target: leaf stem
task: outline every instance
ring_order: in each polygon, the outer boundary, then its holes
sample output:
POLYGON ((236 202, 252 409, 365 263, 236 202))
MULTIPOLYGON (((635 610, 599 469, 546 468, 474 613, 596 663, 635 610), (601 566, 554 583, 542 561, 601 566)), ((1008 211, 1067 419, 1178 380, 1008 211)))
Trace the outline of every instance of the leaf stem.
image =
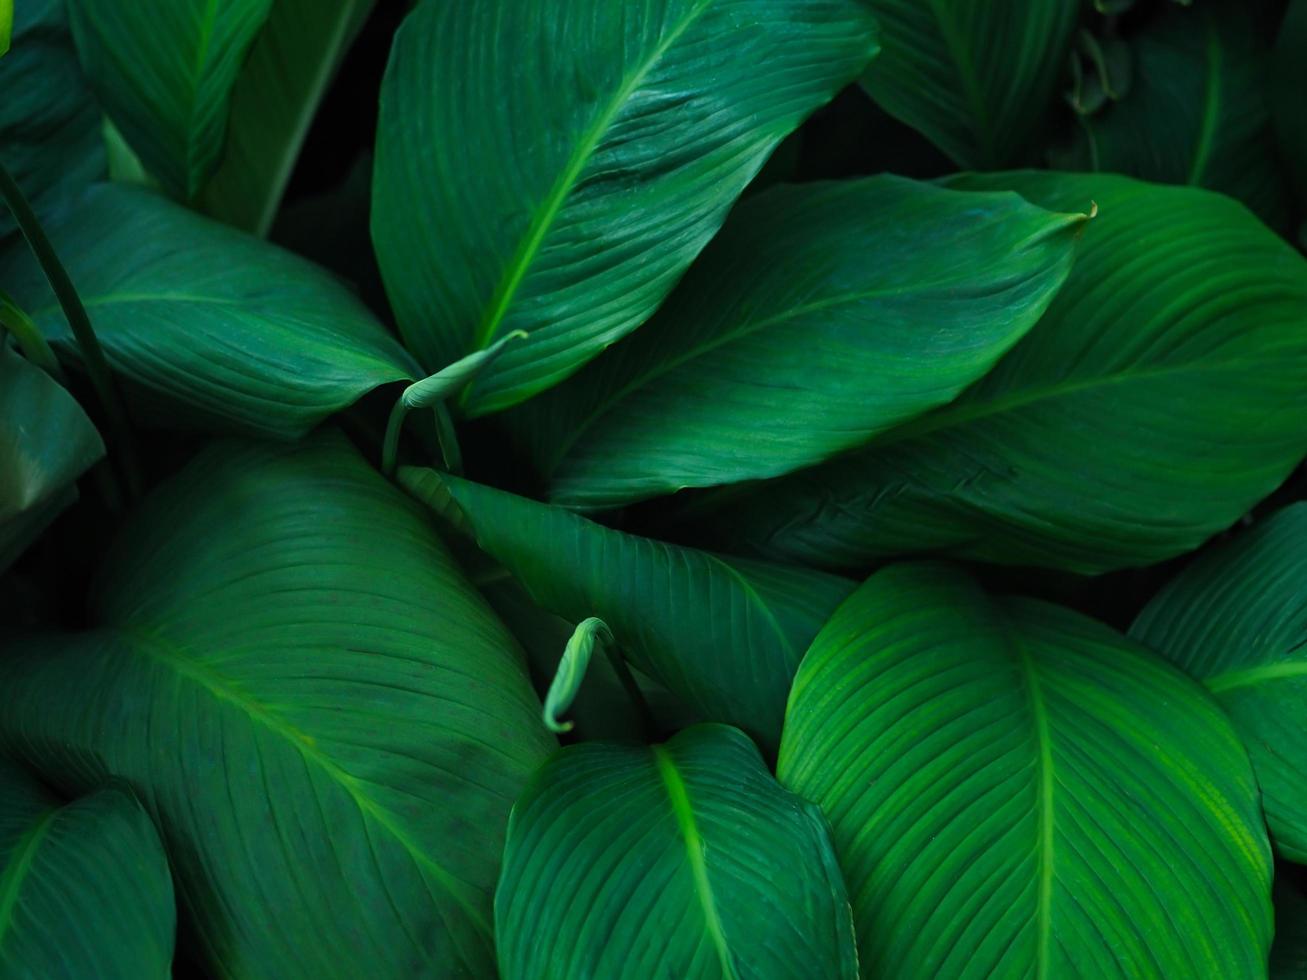
POLYGON ((656 738, 660 733, 660 728, 650 705, 628 665, 616 645, 608 645, 605 651, 611 666, 640 717, 643 730, 647 738, 656 738))

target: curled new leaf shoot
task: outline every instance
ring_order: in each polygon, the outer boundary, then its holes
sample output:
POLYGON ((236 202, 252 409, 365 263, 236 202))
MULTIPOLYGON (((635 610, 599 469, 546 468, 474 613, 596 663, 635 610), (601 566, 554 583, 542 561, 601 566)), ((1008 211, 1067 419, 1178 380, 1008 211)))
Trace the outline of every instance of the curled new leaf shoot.
POLYGON ((612 633, 604 622, 596 617, 590 617, 578 624, 565 649, 544 703, 543 716, 546 726, 552 731, 559 733, 570 731, 574 726, 573 721, 559 721, 559 715, 567 710, 573 702, 584 679, 585 673, 597 647, 611 647, 614 642, 612 633))
POLYGON ((394 475, 398 451, 398 444, 404 421, 412 409, 431 408, 436 411, 438 433, 447 468, 456 469, 459 455, 451 421, 443 404, 498 357, 509 343, 527 336, 526 331, 517 330, 508 334, 492 345, 468 355, 428 377, 408 386, 397 401, 389 418, 382 451, 382 471, 389 477, 394 475))

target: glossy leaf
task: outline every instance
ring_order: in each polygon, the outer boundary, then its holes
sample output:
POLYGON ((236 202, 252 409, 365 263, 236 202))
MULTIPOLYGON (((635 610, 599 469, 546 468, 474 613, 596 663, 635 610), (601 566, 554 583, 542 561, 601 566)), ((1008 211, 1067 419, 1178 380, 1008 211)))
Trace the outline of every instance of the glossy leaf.
POLYGON ((272 0, 130 0, 66 0, 81 62, 102 106, 150 172, 175 196, 193 199, 218 162, 222 151, 233 85, 256 34, 268 18, 272 0))
POLYGON ((221 162, 199 196, 200 207, 211 216, 262 237, 269 231, 315 113, 349 45, 375 4, 375 0, 274 0, 268 19, 255 41, 232 89, 230 115, 221 162))
POLYGON ((1033 600, 988 598, 967 576, 941 565, 903 565, 875 574, 832 618, 807 653, 794 684, 777 771, 782 784, 822 807, 832 823, 835 848, 851 895, 864 976, 977 978, 994 976, 1193 977, 1263 977, 1271 934, 1271 860, 1248 756, 1221 711, 1196 683, 1111 630, 1076 613, 1033 600))
POLYGON ((777 187, 743 202, 652 321, 542 400, 515 413, 531 429, 553 501, 578 508, 612 506, 681 489, 776 476, 824 460, 924 411, 946 403, 982 374, 1036 322, 1067 275, 1083 215, 1053 214, 1031 206, 1014 194, 965 194, 888 175, 855 181, 777 187))
POLYGON ((1267 820, 1280 855, 1307 863, 1307 734, 1301 723, 1307 708, 1307 528, 1307 505, 1299 502, 1192 563, 1144 609, 1130 634, 1171 659, 1176 665, 1209 688, 1233 720, 1252 757, 1262 791, 1267 820))
POLYGON ((777 745, 789 684, 804 649, 828 616, 852 589, 852 583, 832 576, 765 563, 735 560, 609 529, 565 510, 427 469, 400 468, 399 483, 457 527, 474 537, 480 548, 506 567, 542 607, 574 623, 594 614, 607 623, 624 658, 688 702, 708 720, 730 722, 746 729, 768 749, 777 745))
POLYGON ((862 77, 862 86, 890 114, 918 130, 962 167, 991 168, 1020 162, 1027 143, 1055 95, 1077 19, 1080 0, 866 0, 882 28, 883 52, 862 77))
MULTIPOLYGON (((195 214, 153 193, 120 184, 92 187, 76 207, 49 218, 45 227, 80 293, 111 366, 134 387, 144 406, 166 406, 140 415, 155 425, 192 425, 293 439, 378 385, 413 377, 417 367, 356 297, 330 275, 305 260, 195 214)), ((0 280, 10 285, 62 356, 78 356, 67 323, 27 250, 16 246, 0 258, 0 280)))
POLYGON ((508 407, 558 382, 647 318, 725 218, 726 211, 785 135, 859 73, 876 50, 874 22, 860 0, 656 0, 642 5, 583 0, 546 4, 504 0, 418 4, 397 34, 382 91, 371 226, 380 266, 402 334, 428 370, 438 369, 518 328, 530 334, 478 379, 463 399, 467 414, 478 415, 508 407))
POLYGON ((339 438, 327 433, 294 445, 217 443, 146 502, 99 573, 88 632, 14 642, 0 661, 0 751, 22 755, 49 780, 73 792, 108 775, 128 780, 159 824, 192 928, 212 975, 247 977, 486 975, 492 974, 491 900, 510 805, 552 746, 515 643, 460 573, 422 514, 339 438))
POLYGON ((1237 203, 1207 191, 1147 184, 1116 176, 1024 172, 957 178, 955 185, 970 189, 1014 189, 1044 208, 1070 209, 1094 200, 1101 210, 1084 232, 1072 273, 1042 319, 987 376, 950 405, 877 438, 864 450, 718 502, 719 517, 702 525, 720 543, 748 552, 829 567, 857 566, 891 554, 942 552, 988 561, 1049 566, 1088 572, 1152 563, 1192 549, 1236 520, 1287 476, 1307 451, 1307 263, 1237 203))
POLYGON ((16 765, 0 758, 0 976, 46 980, 165 980, 171 975, 176 913, 167 860, 150 819, 130 794, 120 789, 101 789, 66 805, 16 765))
POLYGON ((652 747, 591 743, 562 750, 539 771, 514 809, 496 899, 497 944, 503 980, 559 980, 582 977, 640 980, 654 976, 693 980, 787 978, 857 978, 857 961, 847 896, 830 845, 827 825, 818 808, 778 787, 753 744, 737 730, 718 724, 685 730, 669 742, 652 747))

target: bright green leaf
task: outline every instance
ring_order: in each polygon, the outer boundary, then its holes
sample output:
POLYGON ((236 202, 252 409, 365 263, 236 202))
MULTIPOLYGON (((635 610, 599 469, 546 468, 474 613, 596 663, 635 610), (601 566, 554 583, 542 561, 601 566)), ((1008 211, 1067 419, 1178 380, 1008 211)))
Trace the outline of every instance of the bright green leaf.
POLYGON ((17 765, 0 758, 0 976, 38 980, 165 980, 170 977, 177 916, 168 864, 151 820, 129 793, 117 788, 101 789, 65 805, 17 765))
POLYGON ((877 573, 838 611, 811 646, 795 679, 777 771, 782 785, 819 804, 831 820, 835 847, 852 899, 864 977, 1222 977, 1264 977, 1271 934, 1271 859, 1248 757, 1229 723, 1201 688, 1155 656, 1080 614, 1028 599, 990 599, 963 574, 941 566, 908 564, 877 573))
POLYGON ((13 0, 0 0, 0 57, 8 52, 10 46, 13 27, 13 0))
POLYGON ((171 193, 183 199, 193 199, 218 162, 222 150, 233 86, 253 39, 268 17, 271 0, 70 0, 66 0, 81 61, 103 107, 153 176, 171 193))
POLYGON ((818 808, 778 787, 755 747, 739 731, 725 726, 705 724, 653 748, 592 743, 565 749, 544 765, 514 808, 496 900, 497 946, 503 980, 564 980, 586 976, 614 980, 748 978, 752 980, 855 980, 857 961, 847 896, 831 848, 826 822, 818 808))
POLYGON ((561 509, 431 470, 401 467, 399 483, 457 527, 471 534, 484 551, 506 567, 544 608, 576 624, 591 614, 604 619, 625 659, 681 697, 710 721, 726 721, 746 729, 769 750, 777 744, 790 682, 805 647, 853 586, 846 580, 806 570, 726 558, 612 530, 561 509))
POLYGON ((883 52, 862 77, 863 88, 890 114, 918 130, 962 167, 990 168, 1021 162, 1023 150, 1055 95, 1077 19, 1079 0, 866 0, 882 27, 883 52))
POLYGON ((1116 176, 1025 172, 957 178, 956 186, 972 189, 1014 189, 1044 208, 1074 209, 1095 200, 1101 211, 1086 227, 1071 274, 1039 323, 985 377, 950 405, 893 430, 856 453, 742 494, 722 498, 705 530, 738 550, 828 567, 850 567, 893 554, 939 552, 1003 563, 1044 565, 1086 572, 1153 563, 1190 550, 1237 519, 1288 476, 1307 450, 1307 262, 1233 200, 1197 189, 1147 184, 1116 176))
POLYGON ((573 507, 606 507, 682 489, 776 476, 824 460, 924 411, 946 403, 985 372, 1036 322, 1067 275, 1083 215, 1053 214, 1030 205, 1013 193, 972 195, 884 175, 857 181, 778 187, 744 201, 648 326, 594 361, 572 380, 514 414, 532 434, 553 501, 573 507))
MULTIPOLYGON (((417 367, 350 290, 306 260, 195 214, 156 194, 120 184, 92 187, 77 206, 52 216, 44 225, 84 301, 111 366, 135 387, 143 418, 156 425, 192 425, 294 438, 379 385, 413 377, 417 367)), ((28 309, 61 355, 78 356, 67 323, 27 249, 16 246, 0 257, 0 277, 28 309)))
POLYGON ((726 211, 783 138, 862 69, 876 50, 874 22, 860 0, 660 0, 637 4, 597 0, 526 3, 516 0, 419 3, 396 37, 382 91, 371 229, 381 269, 403 336, 429 371, 442 367, 518 328, 531 337, 508 351, 468 390, 463 407, 473 416, 505 408, 555 384, 648 318, 725 218, 726 211))
POLYGON ((19 754, 50 781, 73 792, 108 775, 126 779, 156 819, 206 965, 215 976, 408 978, 419 975, 492 974, 491 897, 510 805, 552 746, 515 643, 460 573, 419 508, 372 470, 341 438, 328 434, 293 445, 218 443, 202 453, 128 522, 94 589, 89 632, 12 642, 0 662, 0 751, 19 754))

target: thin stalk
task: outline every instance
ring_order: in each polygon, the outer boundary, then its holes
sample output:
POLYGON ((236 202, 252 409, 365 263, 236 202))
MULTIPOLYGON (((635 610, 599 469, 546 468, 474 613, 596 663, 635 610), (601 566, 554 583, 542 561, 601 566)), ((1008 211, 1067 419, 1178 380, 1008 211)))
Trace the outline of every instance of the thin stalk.
POLYGON ((660 734, 660 729, 650 705, 620 651, 615 645, 609 645, 605 652, 614 671, 640 717, 643 729, 647 737, 654 738, 660 734))

